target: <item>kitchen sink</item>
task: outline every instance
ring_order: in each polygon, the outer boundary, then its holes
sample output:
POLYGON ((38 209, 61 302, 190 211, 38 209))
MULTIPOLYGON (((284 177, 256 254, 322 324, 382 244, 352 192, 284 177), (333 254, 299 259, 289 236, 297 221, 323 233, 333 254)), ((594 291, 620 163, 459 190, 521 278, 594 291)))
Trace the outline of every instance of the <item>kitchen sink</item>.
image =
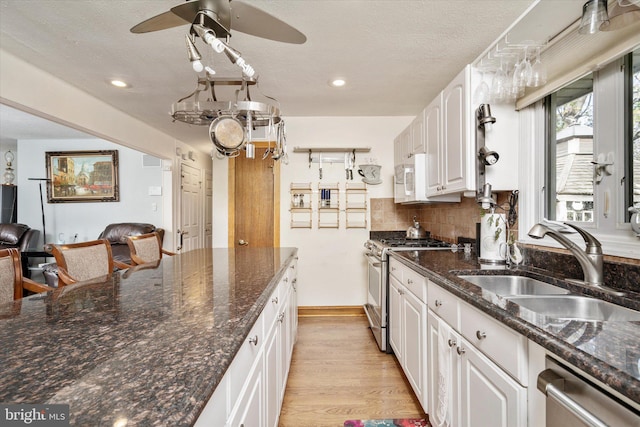
POLYGON ((517 295, 536 295, 559 294, 567 294, 570 292, 563 288, 546 283, 539 280, 524 276, 510 275, 459 275, 458 277, 470 282, 489 292, 502 296, 517 295))
POLYGON ((535 296, 515 296, 507 297, 509 301, 514 303, 541 316, 557 319, 577 320, 586 321, 640 321, 640 312, 622 307, 602 300, 576 295, 539 295, 535 296))

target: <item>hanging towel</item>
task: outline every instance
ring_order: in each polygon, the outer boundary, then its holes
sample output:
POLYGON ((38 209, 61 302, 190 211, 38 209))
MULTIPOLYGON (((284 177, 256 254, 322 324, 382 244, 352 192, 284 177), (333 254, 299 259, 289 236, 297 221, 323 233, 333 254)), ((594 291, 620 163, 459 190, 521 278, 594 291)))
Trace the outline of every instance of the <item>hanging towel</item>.
POLYGON ((450 348, 448 344, 448 340, 450 336, 451 330, 449 326, 442 320, 438 318, 438 349, 437 384, 437 388, 435 401, 436 405, 433 423, 435 427, 447 427, 451 426, 451 408, 449 404, 451 391, 451 369, 450 348))

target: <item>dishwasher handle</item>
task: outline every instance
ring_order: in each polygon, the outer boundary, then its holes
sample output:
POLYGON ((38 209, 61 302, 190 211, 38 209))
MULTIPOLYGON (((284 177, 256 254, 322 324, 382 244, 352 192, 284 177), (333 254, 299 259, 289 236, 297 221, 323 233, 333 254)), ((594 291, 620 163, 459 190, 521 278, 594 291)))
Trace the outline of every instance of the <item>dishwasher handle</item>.
POLYGON ((549 398, 551 398, 582 421, 589 427, 608 427, 608 424, 605 423, 586 409, 564 392, 565 379, 551 369, 547 369, 538 375, 537 382, 537 388, 549 398))

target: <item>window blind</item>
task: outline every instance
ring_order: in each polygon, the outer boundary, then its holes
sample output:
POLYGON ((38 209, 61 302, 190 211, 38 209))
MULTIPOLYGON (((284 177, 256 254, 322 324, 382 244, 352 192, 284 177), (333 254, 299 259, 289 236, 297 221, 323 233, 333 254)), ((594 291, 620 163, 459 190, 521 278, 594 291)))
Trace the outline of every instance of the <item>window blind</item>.
POLYGON ((596 71, 612 61, 640 47, 640 21, 614 31, 601 32, 591 35, 583 35, 578 33, 579 20, 577 21, 555 39, 551 41, 545 51, 541 53, 541 60, 547 70, 547 83, 543 86, 536 88, 527 88, 524 95, 516 101, 516 109, 520 110, 532 104, 569 83, 578 79, 591 72, 596 71))

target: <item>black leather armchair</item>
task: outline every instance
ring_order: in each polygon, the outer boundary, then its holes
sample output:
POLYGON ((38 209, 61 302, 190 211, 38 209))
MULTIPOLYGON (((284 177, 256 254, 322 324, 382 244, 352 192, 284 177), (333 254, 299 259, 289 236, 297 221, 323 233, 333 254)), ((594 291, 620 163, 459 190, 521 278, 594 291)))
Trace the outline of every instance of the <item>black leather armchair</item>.
POLYGON ((40 231, 36 229, 32 229, 28 225, 15 223, 5 223, 0 225, 0 249, 16 248, 22 252, 30 250, 35 250, 39 236, 40 231))
MULTIPOLYGON (((130 265, 132 264, 131 260, 129 247, 127 243, 127 236, 133 236, 150 233, 155 231, 159 234, 162 243, 164 235, 164 229, 155 227, 154 225, 146 223, 114 223, 109 225, 99 234, 98 239, 105 239, 109 241, 114 261, 118 261, 130 265)), ((43 266, 43 273, 47 285, 54 287, 58 286, 57 266, 56 262, 43 266)))

